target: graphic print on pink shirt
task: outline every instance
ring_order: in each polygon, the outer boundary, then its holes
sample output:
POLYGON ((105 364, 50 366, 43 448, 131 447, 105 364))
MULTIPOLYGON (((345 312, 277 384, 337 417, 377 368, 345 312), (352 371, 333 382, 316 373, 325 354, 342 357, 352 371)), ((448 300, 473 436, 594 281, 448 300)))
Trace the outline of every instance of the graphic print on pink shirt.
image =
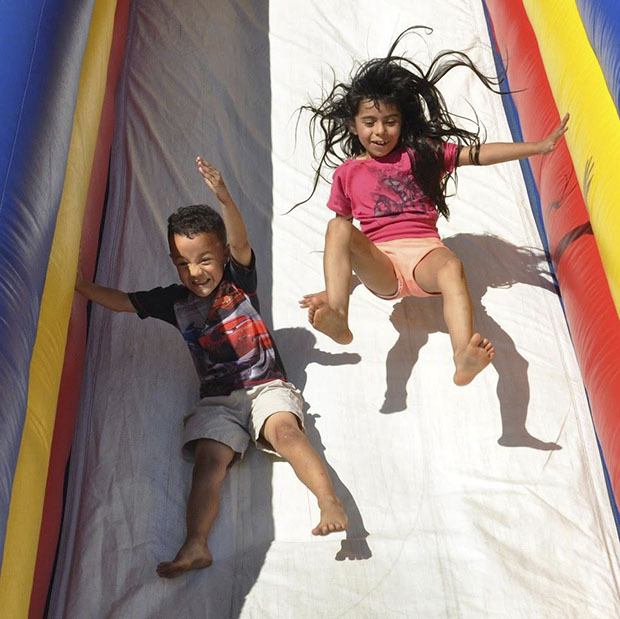
POLYGON ((412 213, 426 214, 435 209, 429 202, 409 171, 398 171, 385 172, 377 169, 378 178, 377 185, 388 190, 384 193, 380 191, 371 193, 374 201, 374 216, 378 217, 401 214, 406 210, 412 213))

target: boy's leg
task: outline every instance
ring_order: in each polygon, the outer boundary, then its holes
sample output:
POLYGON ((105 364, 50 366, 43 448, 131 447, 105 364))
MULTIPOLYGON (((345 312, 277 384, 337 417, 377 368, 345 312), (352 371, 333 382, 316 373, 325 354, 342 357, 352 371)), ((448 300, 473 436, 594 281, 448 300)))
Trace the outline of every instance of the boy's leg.
POLYGON ((448 248, 439 248, 429 253, 418 264, 415 270, 415 278, 420 287, 427 292, 441 292, 443 299, 443 312, 453 348, 455 367, 454 381, 458 386, 467 384, 483 369, 488 365, 494 356, 495 350, 490 341, 477 333, 473 333, 472 305, 461 261, 448 248))
POLYGON ((265 440, 270 443, 272 447, 290 463, 294 471, 302 483, 314 494, 317 499, 320 510, 320 523, 311 531, 315 535, 326 535, 332 532, 346 530, 348 520, 342 504, 336 495, 324 461, 313 448, 304 432, 300 429, 297 417, 291 412, 282 411, 270 415, 263 426, 262 433, 265 440))
POLYGON ((302 307, 307 307, 309 320, 313 326, 339 343, 344 344, 349 343, 353 338, 348 325, 348 311, 351 286, 351 272, 354 271, 364 285, 378 294, 388 296, 397 290, 397 281, 391 262, 371 241, 353 225, 351 221, 337 216, 328 223, 325 243, 324 268, 326 291, 305 296, 300 303, 302 307))
POLYGON ((187 502, 186 521, 187 532, 185 541, 175 558, 171 561, 160 563, 157 568, 158 576, 170 578, 189 570, 208 567, 212 562, 212 557, 206 541, 219 510, 221 486, 229 466, 235 455, 235 451, 222 443, 208 439, 198 439, 194 448, 195 462, 193 472, 191 491, 187 502))

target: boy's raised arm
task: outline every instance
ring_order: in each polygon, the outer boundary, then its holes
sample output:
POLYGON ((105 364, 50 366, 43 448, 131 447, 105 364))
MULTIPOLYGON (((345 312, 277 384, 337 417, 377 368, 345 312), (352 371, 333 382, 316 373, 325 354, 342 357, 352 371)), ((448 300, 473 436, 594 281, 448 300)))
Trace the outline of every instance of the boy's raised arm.
POLYGON ((459 166, 474 164, 479 165, 488 165, 521 159, 540 154, 546 154, 554 151, 558 142, 567 130, 568 126, 569 114, 565 114, 559 126, 541 141, 536 142, 490 143, 481 144, 477 154, 475 147, 465 147, 461 149, 458 162, 459 166))
POLYGON ((230 194, 219 170, 199 156, 196 160, 198 171, 202 176, 206 185, 213 191, 220 205, 227 233, 228 243, 232 257, 238 263, 244 266, 250 266, 252 255, 252 250, 248 239, 247 230, 242 215, 230 194))
POLYGON ((119 290, 102 286, 84 279, 80 273, 78 273, 75 286, 76 291, 88 299, 111 310, 119 312, 136 312, 136 310, 131 302, 127 293, 119 290))

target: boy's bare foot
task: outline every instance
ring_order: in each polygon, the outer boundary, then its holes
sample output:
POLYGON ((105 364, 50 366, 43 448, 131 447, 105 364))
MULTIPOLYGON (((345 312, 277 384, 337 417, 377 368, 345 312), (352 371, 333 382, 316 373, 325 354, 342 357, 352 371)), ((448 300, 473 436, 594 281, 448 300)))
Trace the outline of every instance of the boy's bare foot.
POLYGON ((454 355, 454 359, 456 370, 453 379, 455 384, 461 386, 466 385, 472 381, 475 376, 489 364, 495 355, 495 349, 489 340, 482 337, 479 333, 475 333, 465 348, 454 355))
POLYGON ((187 540, 180 549, 173 561, 162 562, 157 567, 157 573, 160 577, 167 578, 173 578, 187 571, 209 567, 213 562, 212 556, 206 544, 199 540, 187 540))
POLYGON ((320 522, 312 531, 312 535, 324 536, 334 532, 342 531, 346 530, 348 522, 348 518, 344 510, 342 503, 335 497, 331 497, 319 501, 320 515, 320 522))
POLYGON ((300 306, 308 309, 308 319, 314 328, 322 332, 338 343, 343 344, 349 344, 354 337, 349 329, 346 317, 329 307, 327 303, 327 294, 325 290, 321 292, 305 295, 299 302, 300 306))

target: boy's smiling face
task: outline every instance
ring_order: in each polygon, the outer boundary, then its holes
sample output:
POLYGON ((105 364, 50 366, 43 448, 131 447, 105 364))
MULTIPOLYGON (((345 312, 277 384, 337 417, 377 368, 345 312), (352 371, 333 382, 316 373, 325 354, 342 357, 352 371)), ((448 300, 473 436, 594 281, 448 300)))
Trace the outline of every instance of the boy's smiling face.
POLYGON ((170 238, 170 255, 177 269, 181 281, 191 292, 200 297, 206 297, 214 291, 222 279, 225 265, 228 255, 228 249, 215 233, 209 232, 201 232, 190 238, 186 236, 175 234, 170 238))

